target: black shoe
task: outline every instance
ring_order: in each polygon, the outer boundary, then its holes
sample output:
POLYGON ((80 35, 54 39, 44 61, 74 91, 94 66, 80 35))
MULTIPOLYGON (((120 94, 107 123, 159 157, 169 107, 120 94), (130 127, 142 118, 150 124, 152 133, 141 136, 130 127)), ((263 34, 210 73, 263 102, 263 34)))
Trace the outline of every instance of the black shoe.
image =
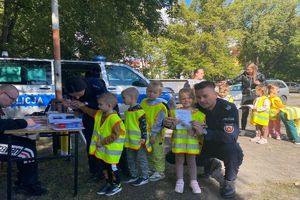
POLYGON ((222 186, 221 191, 220 193, 222 197, 226 199, 230 199, 235 197, 235 190, 234 181, 229 181, 225 180, 224 183, 223 188, 222 186))
POLYGON ((107 181, 100 189, 97 193, 99 195, 101 195, 106 194, 106 193, 111 186, 107 181))
POLYGON ((107 196, 112 196, 122 191, 122 189, 121 184, 115 184, 115 183, 111 185, 108 189, 105 194, 107 196))
POLYGON ((18 187, 15 188, 15 189, 17 193, 21 193, 29 196, 39 196, 43 195, 47 193, 47 189, 42 187, 38 184, 35 185, 27 186, 22 185, 18 187))
POLYGON ((140 186, 148 183, 149 181, 149 179, 147 178, 139 177, 139 178, 131 184, 134 186, 140 186))

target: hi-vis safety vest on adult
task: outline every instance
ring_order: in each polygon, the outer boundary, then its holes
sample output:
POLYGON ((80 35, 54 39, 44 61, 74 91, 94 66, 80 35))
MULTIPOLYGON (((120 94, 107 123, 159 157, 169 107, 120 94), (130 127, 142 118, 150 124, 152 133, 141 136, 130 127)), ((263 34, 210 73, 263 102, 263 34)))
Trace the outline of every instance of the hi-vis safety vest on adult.
POLYGON ((278 108, 274 107, 276 101, 280 101, 281 103, 282 105, 282 103, 281 99, 277 96, 273 96, 275 97, 270 97, 269 99, 271 104, 270 109, 269 116, 269 120, 276 120, 276 117, 279 115, 277 114, 281 111, 278 108))
MULTIPOLYGON (((139 120, 144 114, 145 116, 145 111, 142 109, 138 109, 140 110, 129 111, 125 111, 125 122, 126 132, 125 143, 125 147, 128 148, 135 150, 137 150, 141 148, 140 139, 141 141, 141 131, 139 127, 139 120)), ((147 139, 145 144, 148 152, 152 152, 152 148, 149 142, 149 136, 147 133, 147 139)))
POLYGON ((286 115, 288 120, 293 120, 300 119, 300 109, 299 107, 295 107, 287 106, 287 107, 280 109, 280 111, 285 113, 286 115))
POLYGON ((94 131, 92 136, 91 143, 89 149, 89 153, 90 155, 94 155, 96 158, 100 159, 109 164, 118 164, 122 153, 124 144, 126 130, 125 132, 125 126, 118 114, 114 113, 109 115, 101 125, 101 120, 103 116, 103 112, 99 111, 98 111, 95 116, 94 131), (101 147, 97 147, 96 143, 99 142, 110 135, 112 134, 113 128, 117 123, 120 123, 120 127, 122 132, 120 136, 115 141, 110 144, 105 145, 101 147))
MULTIPOLYGON (((268 109, 264 111, 253 111, 252 113, 252 117, 251 122, 253 125, 257 125, 268 126, 269 122, 269 109, 268 109)), ((256 106, 257 108, 262 107, 266 99, 267 100, 269 99, 265 96, 261 96, 263 97, 260 97, 258 103, 257 101, 257 106, 256 106)))
MULTIPOLYGON (((166 113, 166 117, 168 115, 168 111, 166 107, 163 103, 159 103, 152 105, 148 104, 147 101, 148 98, 147 98, 143 100, 140 105, 144 110, 146 114, 147 126, 148 131, 151 135, 151 130, 156 121, 158 114, 162 111, 166 113)), ((159 136, 162 140, 162 136, 160 133, 159 136)))
MULTIPOLYGON (((184 129, 180 130, 174 130, 172 136, 172 152, 175 153, 179 153, 194 154, 194 155, 198 154, 202 151, 200 150, 203 145, 203 136, 199 138, 196 136, 189 135, 188 130, 184 129)), ((196 121, 200 123, 204 122, 205 120, 205 114, 197 110, 192 112, 192 121, 196 121)), ((172 117, 176 117, 176 111, 172 109, 171 114, 172 117)))

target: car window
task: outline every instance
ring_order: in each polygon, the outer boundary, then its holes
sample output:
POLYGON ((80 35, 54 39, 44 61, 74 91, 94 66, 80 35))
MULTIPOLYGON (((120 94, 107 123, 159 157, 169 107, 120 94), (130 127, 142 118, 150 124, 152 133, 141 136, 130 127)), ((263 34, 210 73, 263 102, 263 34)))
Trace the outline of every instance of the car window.
POLYGON ((144 80, 137 74, 133 71, 123 66, 117 65, 106 65, 106 71, 109 84, 109 85, 114 86, 124 85, 127 86, 138 86, 145 87, 147 84, 145 80, 144 80))
POLYGON ((16 61, 8 60, 6 61, 2 61, 0 64, 0 84, 8 84, 25 85, 23 84, 29 85, 52 84, 51 69, 51 62, 43 61, 16 61))
POLYGON ((241 91, 242 89, 241 90, 241 85, 233 85, 230 90, 233 91, 241 91))
POLYGON ((268 84, 273 84, 280 88, 285 88, 286 86, 280 81, 267 81, 268 84))

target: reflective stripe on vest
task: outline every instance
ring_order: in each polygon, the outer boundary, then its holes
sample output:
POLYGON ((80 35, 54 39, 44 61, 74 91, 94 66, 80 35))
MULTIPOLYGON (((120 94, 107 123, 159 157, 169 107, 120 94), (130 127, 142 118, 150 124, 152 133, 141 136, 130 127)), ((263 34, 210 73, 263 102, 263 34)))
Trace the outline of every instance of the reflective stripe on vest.
POLYGON ((94 131, 91 139, 91 143, 89 149, 89 154, 91 155, 95 155, 95 157, 102 160, 107 163, 111 164, 115 164, 119 163, 119 160, 121 156, 123 149, 125 137, 125 133, 126 133, 124 124, 120 118, 116 113, 111 114, 106 118, 102 124, 101 125, 101 121, 103 113, 100 111, 98 111, 95 116, 94 131), (121 131, 122 131, 121 135, 113 142, 109 144, 105 145, 101 147, 97 147, 97 142, 99 142, 105 138, 111 135, 114 126, 119 123, 121 131))
MULTIPOLYGON (((174 130, 172 136, 172 152, 175 153, 197 154, 201 153, 201 149, 203 144, 203 137, 200 137, 200 138, 192 136, 188 134, 188 130, 174 130)), ((192 116, 192 121, 196 121, 200 123, 204 122, 205 118, 205 114, 197 110, 198 111, 193 111, 192 116)), ((176 117, 176 111, 172 109, 171 114, 172 117, 176 117)))
POLYGON ((277 117, 280 110, 279 109, 275 107, 275 101, 280 101, 282 103, 281 99, 277 96, 273 96, 275 97, 271 97, 269 98, 271 105, 270 105, 269 120, 276 120, 277 117))
MULTIPOLYGON (((128 148, 135 150, 136 150, 140 149, 141 145, 140 143, 141 137, 141 133, 139 125, 139 120, 144 114, 145 116, 145 112, 143 109, 139 109, 139 110, 130 111, 126 111, 125 114, 125 124, 126 130, 125 147, 128 148)), ((152 148, 149 141, 149 135, 147 132, 147 139, 145 144, 148 152, 152 152, 152 148)))
POLYGON ((286 113, 288 121, 289 120, 291 120, 300 119, 300 109, 299 107, 295 107, 287 106, 287 107, 280 109, 280 111, 286 113))
MULTIPOLYGON (((253 111, 252 114, 252 118, 251 123, 255 125, 257 125, 268 126, 269 122, 269 109, 268 109, 264 111, 253 111)), ((257 103, 257 108, 262 107, 266 99, 267 100, 269 99, 266 96, 262 96, 257 103)))

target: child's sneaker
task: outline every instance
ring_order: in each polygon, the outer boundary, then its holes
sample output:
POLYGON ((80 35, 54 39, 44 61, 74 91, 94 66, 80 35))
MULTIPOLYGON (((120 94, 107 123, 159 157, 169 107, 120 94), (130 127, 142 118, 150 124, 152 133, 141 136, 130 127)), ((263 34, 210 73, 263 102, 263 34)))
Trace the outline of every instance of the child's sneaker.
POLYGON ((109 189, 111 185, 107 182, 106 182, 100 189, 97 193, 99 195, 107 194, 106 193, 108 189, 109 189))
POLYGON ((277 135, 276 138, 276 140, 281 140, 281 139, 280 135, 277 135))
POLYGON ((300 141, 294 141, 294 144, 299 145, 300 145, 300 141))
POLYGON ((134 186, 140 186, 148 183, 149 182, 148 178, 145 178, 141 177, 139 178, 131 184, 134 186))
POLYGON ((112 196, 122 191, 122 189, 121 184, 112 184, 108 189, 105 194, 107 196, 112 196))
POLYGON ((268 139, 262 138, 258 141, 256 142, 259 144, 267 144, 268 143, 267 140, 268 139))
POLYGON ((260 137, 253 137, 255 138, 251 138, 250 141, 253 142, 258 142, 260 139, 260 137))
POLYGON ((154 172, 149 178, 149 180, 153 182, 156 181, 160 180, 164 178, 165 178, 165 177, 164 173, 156 172, 154 172))
POLYGON ((130 183, 134 182, 139 179, 139 177, 135 177, 131 176, 129 177, 125 180, 122 182, 126 183, 130 183))
POLYGON ((178 180, 176 181, 175 192, 179 193, 183 193, 184 189, 184 181, 182 180, 178 180))
POLYGON ((201 190, 197 181, 196 180, 192 180, 194 181, 191 181, 190 186, 191 187, 194 194, 200 194, 201 192, 201 190))

